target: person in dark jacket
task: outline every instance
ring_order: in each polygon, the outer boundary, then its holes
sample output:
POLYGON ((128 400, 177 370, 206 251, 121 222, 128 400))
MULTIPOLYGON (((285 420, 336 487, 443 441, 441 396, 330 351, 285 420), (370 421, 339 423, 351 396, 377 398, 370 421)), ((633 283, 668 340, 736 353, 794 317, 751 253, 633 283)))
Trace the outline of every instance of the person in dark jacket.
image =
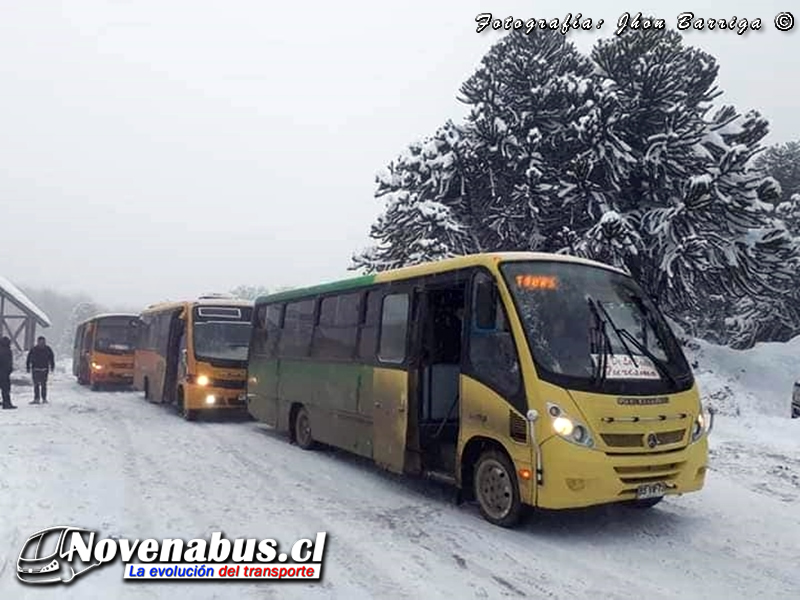
POLYGON ((54 354, 52 350, 46 343, 45 337, 41 336, 37 340, 37 344, 29 351, 26 364, 27 371, 32 374, 32 378, 34 386, 34 399, 30 404, 38 404, 41 398, 42 403, 47 403, 47 387, 48 373, 54 371, 55 366, 54 361, 54 354))
POLYGON ((10 394, 11 386, 10 376, 13 369, 13 354, 11 348, 11 339, 3 336, 0 340, 0 394, 2 397, 2 409, 16 409, 17 407, 11 403, 11 398, 10 394))

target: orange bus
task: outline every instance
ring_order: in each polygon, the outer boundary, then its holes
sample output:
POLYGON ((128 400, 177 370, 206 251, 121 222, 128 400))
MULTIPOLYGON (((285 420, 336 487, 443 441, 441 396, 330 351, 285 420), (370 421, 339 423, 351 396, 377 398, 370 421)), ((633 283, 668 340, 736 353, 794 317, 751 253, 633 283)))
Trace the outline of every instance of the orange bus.
POLYGON ((96 391, 106 386, 129 386, 133 383, 134 349, 137 333, 138 315, 123 313, 108 313, 94 316, 78 324, 76 328, 73 353, 73 374, 81 385, 89 385, 96 391))
POLYGON ((253 302, 241 300, 226 296, 202 296, 196 300, 162 303, 150 306, 140 314, 140 324, 134 362, 134 388, 144 393, 145 399, 157 403, 174 404, 181 415, 188 420, 194 420, 201 411, 231 409, 246 412, 245 398, 247 365, 253 308, 253 302))

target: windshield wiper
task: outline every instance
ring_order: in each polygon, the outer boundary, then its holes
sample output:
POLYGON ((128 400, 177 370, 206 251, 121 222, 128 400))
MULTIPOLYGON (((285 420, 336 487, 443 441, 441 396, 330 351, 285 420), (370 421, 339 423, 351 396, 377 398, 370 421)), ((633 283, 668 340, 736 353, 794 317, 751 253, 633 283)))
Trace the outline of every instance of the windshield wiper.
POLYGON ((598 300, 596 304, 602 311, 607 321, 611 326, 618 338, 621 342, 625 350, 636 368, 639 368, 635 358, 622 333, 624 331, 618 327, 613 320, 602 302, 598 300))
POLYGON ((673 386, 677 386, 677 381, 675 377, 671 372, 663 361, 657 357, 643 344, 632 334, 626 329, 617 327, 614 323, 604 306, 598 301, 597 303, 603 311, 612 327, 614 328, 615 332, 622 342, 634 363, 634 365, 638 367, 635 360, 623 338, 629 341, 644 355, 651 360, 656 368, 660 371, 662 375, 669 379, 673 386))
POLYGON ((606 323, 601 317, 594 300, 587 295, 587 302, 590 310, 594 318, 595 323, 594 327, 590 328, 590 352, 597 353, 597 359, 594 365, 593 380, 598 384, 603 382, 607 375, 607 359, 609 355, 613 356, 613 352, 608 334, 605 327, 606 323))

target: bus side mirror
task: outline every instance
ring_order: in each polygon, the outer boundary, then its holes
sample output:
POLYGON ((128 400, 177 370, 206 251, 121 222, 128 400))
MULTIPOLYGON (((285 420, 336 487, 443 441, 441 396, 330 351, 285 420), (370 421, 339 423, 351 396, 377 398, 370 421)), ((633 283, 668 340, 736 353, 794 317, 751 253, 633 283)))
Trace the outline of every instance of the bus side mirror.
POLYGON ((476 324, 479 329, 490 330, 495 328, 496 321, 497 299, 497 292, 493 281, 483 281, 476 284, 475 301, 475 320, 476 324))

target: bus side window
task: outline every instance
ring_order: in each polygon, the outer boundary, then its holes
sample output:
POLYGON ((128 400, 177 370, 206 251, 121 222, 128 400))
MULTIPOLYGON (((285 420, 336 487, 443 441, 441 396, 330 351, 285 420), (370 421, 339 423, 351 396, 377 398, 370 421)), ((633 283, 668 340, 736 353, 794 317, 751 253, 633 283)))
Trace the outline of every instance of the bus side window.
POLYGON ((379 291, 375 290, 367 292, 363 322, 361 325, 361 334, 359 340, 359 347, 358 356, 363 360, 369 362, 373 361, 375 357, 379 326, 381 319, 381 313, 382 309, 381 296, 379 291))
POLYGON ((401 294, 390 294, 384 297, 379 338, 378 358, 381 362, 397 364, 403 363, 406 357, 406 345, 408 326, 409 294, 401 294))
POLYGON ((518 392, 521 384, 520 367, 516 348, 503 304, 494 281, 491 277, 482 272, 474 278, 469 348, 469 360, 475 377, 491 387, 504 397, 511 398, 518 392))
POLYGON ((253 333, 254 337, 254 353, 271 358, 275 358, 278 341, 280 337, 282 324, 283 308, 283 304, 260 305, 257 315, 256 326, 253 333))
POLYGON ((284 321, 279 342, 279 353, 281 357, 292 358, 300 358, 307 357, 311 341, 314 323, 314 312, 315 300, 308 299, 290 303, 286 305, 284 321))

